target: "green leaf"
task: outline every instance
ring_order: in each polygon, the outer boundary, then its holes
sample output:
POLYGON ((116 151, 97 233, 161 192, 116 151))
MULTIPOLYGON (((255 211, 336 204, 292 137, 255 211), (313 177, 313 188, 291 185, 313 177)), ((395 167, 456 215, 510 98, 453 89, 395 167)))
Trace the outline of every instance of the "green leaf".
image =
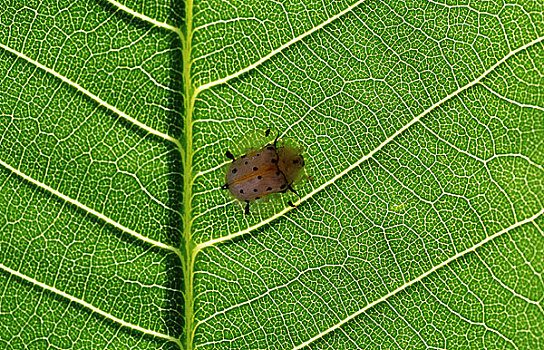
POLYGON ((334 2, 146 1, 7 1, 0 6, 0 349, 341 349, 427 349, 544 349, 544 4, 538 1, 485 2, 385 1, 334 2), (303 147, 308 178, 296 186, 301 198, 289 193, 251 207, 250 215, 222 188, 228 159, 223 155, 256 130, 269 128, 303 147))

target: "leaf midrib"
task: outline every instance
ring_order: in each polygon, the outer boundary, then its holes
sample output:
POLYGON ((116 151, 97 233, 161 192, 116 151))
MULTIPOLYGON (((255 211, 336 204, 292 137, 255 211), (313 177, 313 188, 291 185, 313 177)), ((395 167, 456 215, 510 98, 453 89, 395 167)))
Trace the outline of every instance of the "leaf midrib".
POLYGON ((184 237, 181 250, 185 253, 182 261, 184 274, 183 278, 185 283, 184 294, 185 324, 184 332, 185 346, 185 350, 192 350, 194 330, 193 324, 194 318, 194 305, 193 292, 194 288, 193 279, 195 256, 193 252, 194 246, 192 235, 192 202, 193 170, 192 157, 193 159, 193 117, 194 103, 196 95, 191 76, 193 25, 193 0, 186 0, 185 6, 185 38, 182 42, 182 54, 185 114, 184 126, 185 146, 185 151, 182 156, 183 172, 184 176, 183 195, 184 218, 183 222, 184 228, 184 237))

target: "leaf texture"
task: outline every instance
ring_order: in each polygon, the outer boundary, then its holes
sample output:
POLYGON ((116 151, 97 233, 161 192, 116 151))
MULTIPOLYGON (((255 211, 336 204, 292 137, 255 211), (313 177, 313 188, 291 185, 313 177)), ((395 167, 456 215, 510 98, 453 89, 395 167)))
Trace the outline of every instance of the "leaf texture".
POLYGON ((15 1, 0 5, 0 348, 13 349, 382 349, 544 349, 544 5, 538 2, 332 1, 249 2, 237 1, 15 1), (223 189, 227 150, 236 148, 256 130, 269 128, 303 147, 308 179, 296 185, 300 198, 290 193, 253 206, 250 215, 223 189))

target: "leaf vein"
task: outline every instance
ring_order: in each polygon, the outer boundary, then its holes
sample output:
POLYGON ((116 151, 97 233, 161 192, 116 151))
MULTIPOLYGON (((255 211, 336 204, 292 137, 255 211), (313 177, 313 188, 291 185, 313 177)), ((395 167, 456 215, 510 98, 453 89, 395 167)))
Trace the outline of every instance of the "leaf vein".
POLYGON ((98 212, 78 201, 73 199, 54 189, 38 181, 18 170, 1 160, 0 161, 0 165, 29 182, 59 198, 85 211, 109 224, 134 237, 153 246, 174 252, 181 260, 182 258, 181 253, 179 249, 151 239, 137 232, 122 225, 103 214, 98 212))
POLYGON ((445 260, 441 263, 432 268, 418 277, 401 286, 384 296, 370 303, 356 312, 342 320, 342 321, 316 335, 307 341, 295 347, 294 349, 301 349, 307 346, 331 332, 339 328, 351 320, 367 311, 367 310, 397 294, 412 285, 423 280, 425 278, 443 267, 447 266, 452 262, 460 258, 482 246, 486 243, 502 235, 503 234, 523 225, 534 221, 544 213, 544 208, 543 208, 534 215, 516 223, 484 239, 480 242, 469 248, 445 260))
POLYGON ((332 17, 309 30, 294 38, 272 51, 254 63, 238 71, 223 78, 218 79, 199 86, 196 89, 194 94, 195 98, 200 92, 210 88, 227 82, 256 68, 264 63, 277 54, 315 32, 332 22, 350 12, 361 4, 365 0, 360 0, 332 17))
MULTIPOLYGON (((376 148, 342 171, 294 203, 296 207, 301 203, 306 201, 332 184, 368 159, 372 158, 375 154, 410 127, 418 122, 425 116, 449 100, 457 96, 462 92, 477 84, 500 65, 516 54, 530 47, 539 43, 544 40, 544 36, 536 39, 512 51, 494 64, 477 78, 461 88, 453 92, 432 105, 378 145, 376 148)), ((194 257, 201 250, 207 247, 225 242, 253 231, 282 216, 294 208, 287 206, 286 208, 272 216, 252 226, 238 232, 197 244, 193 252, 194 257)))
POLYGON ((177 34, 180 39, 184 42, 184 36, 180 29, 169 24, 168 23, 160 22, 143 14, 139 13, 124 5, 114 0, 107 0, 107 2, 122 11, 142 20, 151 24, 157 27, 160 27, 171 31, 177 34))
POLYGON ((55 294, 59 295, 88 309, 94 313, 98 314, 122 326, 135 330, 144 334, 168 340, 177 344, 180 345, 181 343, 179 339, 174 337, 151 330, 129 323, 110 314, 84 301, 66 293, 54 287, 34 279, 10 268, 1 263, 0 264, 0 269, 25 281, 55 294))
POLYGON ((17 57, 22 59, 30 63, 52 75, 74 88, 102 106, 116 114, 131 123, 151 134, 173 143, 179 152, 183 154, 183 150, 180 141, 173 137, 152 128, 139 121, 106 102, 96 95, 85 89, 81 86, 53 70, 34 60, 22 53, 0 43, 0 48, 4 49, 17 57))

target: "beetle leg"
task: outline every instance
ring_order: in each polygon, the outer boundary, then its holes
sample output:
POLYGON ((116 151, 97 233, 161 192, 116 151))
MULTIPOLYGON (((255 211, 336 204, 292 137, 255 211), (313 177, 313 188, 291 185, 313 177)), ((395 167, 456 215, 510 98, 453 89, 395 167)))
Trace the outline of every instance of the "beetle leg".
POLYGON ((289 200, 288 203, 288 205, 294 208, 296 208, 296 205, 293 204, 293 202, 289 200))
POLYGON ((300 197, 300 195, 293 189, 291 185, 288 185, 287 188, 294 193, 300 197))
MULTIPOLYGON (((279 132, 278 132, 274 140, 273 144, 274 148, 277 148, 277 143, 279 136, 279 132)), ((270 134, 271 130, 270 128, 265 131, 265 137, 268 137, 270 134)))
POLYGON ((291 185, 287 185, 289 186, 287 188, 298 196, 301 201, 302 199, 298 192, 293 189, 291 185))
POLYGON ((227 158, 231 159, 233 162, 235 159, 235 158, 231 152, 227 150, 225 154, 227 158))
POLYGON ((244 201, 246 202, 245 211, 245 215, 249 215, 250 212, 249 209, 250 202, 248 200, 244 201))

